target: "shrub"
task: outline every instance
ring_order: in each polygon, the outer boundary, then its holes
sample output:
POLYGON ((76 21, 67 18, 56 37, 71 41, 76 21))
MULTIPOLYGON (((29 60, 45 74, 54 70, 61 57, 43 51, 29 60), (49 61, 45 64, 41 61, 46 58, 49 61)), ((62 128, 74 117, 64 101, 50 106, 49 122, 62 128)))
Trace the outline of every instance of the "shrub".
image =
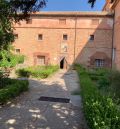
POLYGON ((34 67, 30 67, 22 69, 20 69, 16 70, 16 74, 20 77, 27 77, 31 76, 37 78, 46 78, 58 70, 60 68, 57 66, 38 66, 34 67))
POLYGON ((0 79, 3 78, 3 72, 4 71, 0 70, 0 79))
POLYGON ((17 96, 21 94, 19 93, 21 93, 28 90, 28 86, 29 84, 27 80, 23 80, 9 79, 5 79, 7 80, 6 85, 4 88, 0 89, 0 104, 4 104, 5 103, 9 100, 16 97, 17 96))
POLYGON ((97 89, 96 83, 93 82, 90 77, 88 73, 88 70, 83 69, 81 66, 77 65, 76 67, 75 65, 77 72, 78 70, 79 79, 80 77, 81 92, 83 99, 84 110, 86 118, 86 119, 88 122, 89 127, 92 129, 119 129, 120 127, 120 113, 119 106, 117 104, 113 102, 112 98, 106 95, 102 95, 98 88, 97 89))
POLYGON ((111 71, 111 74, 109 76, 111 85, 110 86, 112 90, 115 94, 116 96, 120 98, 120 72, 118 71, 111 71))
POLYGON ((25 69, 18 69, 17 71, 16 69, 16 74, 20 77, 29 77, 30 75, 30 71, 29 71, 25 69))
POLYGON ((98 80, 98 84, 99 88, 103 88, 108 89, 109 86, 110 88, 110 80, 108 76, 102 76, 104 77, 100 77, 98 80))
POLYGON ((24 56, 22 55, 16 55, 10 52, 12 51, 8 50, 1 50, 0 53, 0 67, 6 68, 15 67, 17 64, 25 62, 24 61, 24 56))
POLYGON ((120 76, 120 72, 115 70, 100 69, 99 70, 95 70, 94 73, 89 72, 89 74, 92 80, 95 80, 97 82, 100 89, 105 92, 105 90, 107 95, 107 92, 111 94, 113 97, 120 98, 120 82, 119 80, 120 76), (98 79, 95 79, 96 78, 98 79))
POLYGON ((91 79, 95 81, 99 80, 99 76, 97 75, 92 74, 90 73, 89 75, 91 79))
POLYGON ((25 56, 23 55, 15 55, 15 57, 17 61, 18 64, 20 64, 24 63, 25 56))
POLYGON ((110 72, 112 71, 110 69, 102 68, 97 68, 96 67, 95 72, 98 74, 96 75, 103 76, 109 73, 110 72))

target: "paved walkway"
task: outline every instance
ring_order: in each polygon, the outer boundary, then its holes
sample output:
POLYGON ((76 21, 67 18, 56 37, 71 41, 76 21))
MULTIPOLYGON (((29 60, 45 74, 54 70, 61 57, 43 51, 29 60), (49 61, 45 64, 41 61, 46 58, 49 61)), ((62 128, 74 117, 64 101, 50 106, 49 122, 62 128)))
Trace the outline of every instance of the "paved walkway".
POLYGON ((5 106, 0 108, 0 129, 85 129, 84 119, 82 111, 81 99, 80 96, 76 96, 71 94, 73 92, 80 89, 79 88, 79 87, 77 75, 75 71, 71 71, 67 72, 67 71, 60 70, 60 71, 50 78, 45 80, 37 81, 39 80, 30 79, 30 88, 29 92, 25 93, 19 97, 13 102, 5 106), (71 103, 65 103, 51 102, 39 101, 40 96, 69 98, 71 99, 71 103))

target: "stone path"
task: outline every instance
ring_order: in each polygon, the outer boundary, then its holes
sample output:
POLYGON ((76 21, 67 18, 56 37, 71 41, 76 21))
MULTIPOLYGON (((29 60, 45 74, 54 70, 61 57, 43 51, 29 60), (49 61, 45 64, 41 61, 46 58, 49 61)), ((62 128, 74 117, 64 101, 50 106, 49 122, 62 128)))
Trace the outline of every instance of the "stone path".
POLYGON ((79 87, 77 75, 75 71, 67 71, 61 70, 53 76, 48 79, 43 80, 39 81, 34 79, 29 79, 30 85, 30 90, 19 97, 13 102, 5 106, 0 108, 0 129, 85 129, 86 127, 85 122, 82 111, 82 107, 81 100, 80 96, 77 96, 70 94, 76 90, 79 90, 79 87), (40 96, 55 97, 65 98, 69 98, 71 99, 70 103, 47 102, 43 101, 39 101, 40 96))

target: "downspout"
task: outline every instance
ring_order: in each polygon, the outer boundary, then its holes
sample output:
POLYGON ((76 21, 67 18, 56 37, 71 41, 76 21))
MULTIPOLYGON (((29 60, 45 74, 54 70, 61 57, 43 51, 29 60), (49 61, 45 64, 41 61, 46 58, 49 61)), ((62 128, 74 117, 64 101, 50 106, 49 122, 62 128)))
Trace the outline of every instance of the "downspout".
POLYGON ((74 61, 75 63, 76 55, 76 45, 77 33, 77 15, 76 13, 75 20, 75 32, 74 45, 74 61))
POLYGON ((115 9, 114 11, 113 23, 112 36, 112 46, 111 59, 111 68, 113 68, 113 55, 114 43, 114 36, 115 24, 115 9))

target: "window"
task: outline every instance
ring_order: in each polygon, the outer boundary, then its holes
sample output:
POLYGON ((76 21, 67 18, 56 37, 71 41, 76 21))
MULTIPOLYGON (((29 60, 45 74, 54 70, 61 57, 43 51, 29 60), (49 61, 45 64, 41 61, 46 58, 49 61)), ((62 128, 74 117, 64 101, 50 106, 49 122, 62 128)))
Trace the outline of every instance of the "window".
POLYGON ((14 34, 15 39, 18 39, 18 34, 14 34))
POLYGON ((105 64, 105 60, 103 59, 95 59, 95 66, 98 67, 104 67, 105 64))
POLYGON ((42 34, 38 34, 38 40, 43 40, 43 35, 42 34))
POLYGON ((32 19, 30 18, 26 20, 26 24, 32 24, 32 19))
POLYGON ((90 41, 94 41, 94 35, 90 35, 89 39, 90 41))
POLYGON ((63 40, 67 40, 68 39, 68 35, 66 34, 63 35, 63 40))
POLYGON ((99 19, 92 19, 92 25, 98 25, 99 23, 99 19))
POLYGON ((66 19, 59 19, 59 24, 64 25, 66 24, 66 19))
POLYGON ((45 56, 38 56, 37 59, 37 64, 40 65, 45 65, 45 56))
POLYGON ((20 49, 16 49, 16 51, 15 49, 16 53, 20 53, 20 49))

